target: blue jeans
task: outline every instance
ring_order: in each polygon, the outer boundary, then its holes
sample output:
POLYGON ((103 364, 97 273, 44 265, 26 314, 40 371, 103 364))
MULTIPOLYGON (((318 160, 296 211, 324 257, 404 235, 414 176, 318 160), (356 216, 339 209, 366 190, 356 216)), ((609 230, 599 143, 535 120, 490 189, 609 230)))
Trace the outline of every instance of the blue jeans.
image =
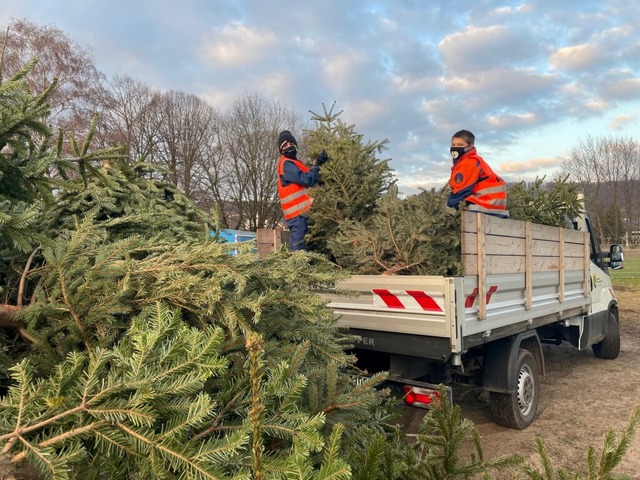
POLYGON ((308 218, 304 215, 300 215, 290 219, 285 222, 290 231, 289 248, 291 251, 302 250, 306 250, 306 244, 305 237, 308 232, 308 218))

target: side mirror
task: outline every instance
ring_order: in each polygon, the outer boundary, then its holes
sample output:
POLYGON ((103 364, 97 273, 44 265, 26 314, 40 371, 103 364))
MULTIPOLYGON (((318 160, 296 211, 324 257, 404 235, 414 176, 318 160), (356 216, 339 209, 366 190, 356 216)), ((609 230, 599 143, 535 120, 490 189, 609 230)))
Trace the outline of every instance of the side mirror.
POLYGON ((622 245, 618 244, 613 244, 610 246, 609 259, 609 264, 611 269, 616 270, 624 268, 624 256, 622 248, 622 245))

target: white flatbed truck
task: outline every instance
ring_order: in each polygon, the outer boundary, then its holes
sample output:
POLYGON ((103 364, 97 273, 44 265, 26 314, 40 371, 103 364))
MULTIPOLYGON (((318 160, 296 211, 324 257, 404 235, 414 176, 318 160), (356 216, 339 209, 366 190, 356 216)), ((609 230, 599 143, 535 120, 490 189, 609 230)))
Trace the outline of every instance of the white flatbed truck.
POLYGON ((572 220, 572 228, 558 228, 475 213, 461 212, 461 254, 462 276, 415 276, 353 275, 339 284, 339 288, 357 292, 355 297, 328 294, 329 305, 340 318, 339 323, 359 337, 355 352, 359 360, 375 369, 388 371, 391 379, 405 383, 405 402, 427 407, 440 384, 450 385, 457 382, 478 385, 489 393, 492 415, 498 424, 518 429, 527 428, 534 421, 540 394, 539 376, 545 372, 542 342, 569 342, 579 349, 591 347, 598 358, 615 359, 620 351, 618 305, 608 270, 623 267, 621 245, 612 245, 609 252, 603 254, 588 217, 584 215, 572 220))

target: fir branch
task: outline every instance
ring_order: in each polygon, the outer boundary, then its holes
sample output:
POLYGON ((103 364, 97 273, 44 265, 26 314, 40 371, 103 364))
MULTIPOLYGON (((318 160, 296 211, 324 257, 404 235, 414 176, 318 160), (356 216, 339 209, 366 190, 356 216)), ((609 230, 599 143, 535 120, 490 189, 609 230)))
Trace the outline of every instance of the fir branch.
POLYGON ((176 449, 169 448, 163 445, 152 441, 146 436, 137 432, 133 429, 126 425, 121 423, 116 423, 116 426, 128 435, 132 437, 141 443, 159 452, 171 462, 179 465, 187 469, 191 472, 196 473, 202 478, 214 480, 217 480, 217 477, 212 475, 204 468, 200 465, 192 461, 190 457, 181 453, 176 449))
POLYGON ((262 340, 258 335, 253 334, 247 340, 246 348, 249 354, 249 373, 251 381, 251 407, 249 412, 252 428, 252 469, 255 480, 259 480, 263 478, 264 473, 262 469, 262 455, 263 451, 262 438, 262 423, 264 416, 264 405, 262 405, 260 397, 261 389, 261 366, 262 340))
POLYGON ((520 465, 523 461, 521 457, 516 455, 506 455, 484 462, 480 444, 476 439, 473 443, 477 451, 464 463, 458 454, 465 439, 476 436, 477 431, 471 421, 461 418, 461 407, 457 405, 450 407, 447 392, 441 387, 440 396, 424 418, 419 430, 417 445, 420 450, 420 457, 428 474, 426 478, 436 480, 443 478, 469 478, 473 475, 482 474, 486 475, 493 470, 499 470, 520 465))
POLYGON ((535 440, 536 450, 543 472, 529 463, 522 467, 523 473, 531 480, 549 480, 573 478, 577 479, 586 478, 590 480, 611 480, 615 478, 626 478, 617 476, 612 473, 627 452, 636 433, 638 424, 640 420, 640 407, 636 407, 633 411, 626 427, 622 432, 617 442, 614 430, 608 430, 605 435, 599 462, 594 447, 588 446, 586 462, 586 476, 578 470, 567 472, 561 468, 555 471, 552 461, 549 456, 542 438, 537 436, 535 440))
MULTIPOLYGON (((221 372, 224 363, 216 353, 221 340, 219 331, 199 332, 181 323, 180 317, 162 308, 148 309, 133 325, 121 344, 112 350, 96 349, 92 355, 74 353, 58 368, 53 376, 33 386, 28 361, 13 369, 16 385, 11 387, 7 398, 2 399, 3 409, 0 413, 0 425, 6 426, 13 421, 13 428, 0 434, 4 454, 14 450, 12 459, 15 463, 29 458, 44 472, 69 466, 80 459, 78 452, 52 457, 51 447, 71 452, 77 439, 93 436, 100 440, 95 446, 106 448, 115 448, 131 460, 141 462, 142 469, 152 464, 159 468, 156 458, 165 458, 165 467, 177 471, 189 471, 207 478, 217 478, 219 467, 199 460, 195 453, 200 445, 177 440, 195 429, 201 428, 213 415, 211 398, 205 394, 184 396, 181 389, 169 386, 192 382, 199 377, 199 386, 193 386, 190 391, 200 391, 211 372, 221 372), (183 367, 171 370, 171 375, 157 375, 173 362, 156 363, 148 360, 146 375, 139 377, 137 372, 131 369, 129 360, 135 351, 145 351, 150 358, 156 358, 160 352, 168 352, 183 367), (55 399, 63 387, 67 392, 67 398, 62 402, 55 399), (152 322, 146 322, 154 313, 159 317, 152 322), (183 356, 194 357, 193 361, 182 361, 183 356), (70 404, 60 412, 62 404, 70 404), (209 353, 202 355, 202 347, 209 353), (159 389, 158 384, 168 386, 159 389), (154 333, 146 338, 150 330, 154 333), (152 338, 159 335, 161 340, 152 338)), ((236 438, 236 445, 227 444, 227 452, 231 454, 242 442, 236 438)))
POLYGON ((65 480, 69 478, 69 467, 64 461, 64 460, 58 457, 53 449, 49 448, 40 448, 20 438, 25 449, 25 457, 32 461, 38 467, 41 472, 45 474, 50 478, 56 480, 65 480))
MULTIPOLYGON (((15 431, 4 435, 0 435, 0 441, 9 441, 14 437, 19 438, 30 433, 44 428, 50 425, 54 424, 62 419, 79 412, 83 410, 85 406, 81 405, 79 406, 48 418, 44 421, 38 422, 27 427, 18 428, 21 420, 20 417, 17 419, 15 431)), ((21 407, 19 410, 19 415, 23 412, 21 407)), ((4 449, 2 453, 7 453, 4 449)))
POLYGON ((340 457, 340 443, 341 437, 344 431, 344 426, 341 424, 336 424, 333 428, 332 432, 325 447, 322 464, 317 475, 317 479, 332 480, 346 480, 351 479, 351 469, 347 463, 340 457))
POLYGON ((79 315, 75 311, 74 304, 70 300, 69 293, 65 282, 66 278, 66 270, 58 267, 57 273, 60 280, 60 286, 63 299, 67 310, 71 315, 77 328, 81 335, 82 341, 89 353, 91 353, 91 343, 87 335, 83 324, 80 319, 79 315))
MULTIPOLYGON (((100 422, 93 423, 67 431, 61 434, 49 438, 39 443, 37 448, 44 448, 57 445, 62 444, 75 437, 84 437, 87 433, 98 431, 109 422, 104 421, 98 421, 100 422)), ((26 451, 24 451, 12 457, 11 462, 16 464, 21 462, 28 454, 26 451)), ((42 424, 37 428, 41 428, 46 425, 42 424)), ((20 440, 24 441, 23 437, 19 436, 20 440)), ((22 434, 30 433, 25 430, 22 434)))

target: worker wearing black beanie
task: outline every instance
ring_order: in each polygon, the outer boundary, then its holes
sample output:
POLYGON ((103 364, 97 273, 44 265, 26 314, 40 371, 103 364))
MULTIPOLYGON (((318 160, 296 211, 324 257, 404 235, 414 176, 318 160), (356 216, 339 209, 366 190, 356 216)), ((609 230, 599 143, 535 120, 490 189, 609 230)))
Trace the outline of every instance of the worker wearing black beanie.
POLYGON ((317 185, 320 180, 319 167, 329 159, 324 149, 318 157, 315 165, 309 168, 297 159, 298 144, 294 136, 287 129, 279 133, 277 144, 281 156, 278 163, 278 178, 277 183, 279 196, 285 219, 286 224, 290 232, 289 246, 292 251, 306 249, 305 237, 308 231, 308 219, 307 214, 311 207, 313 200, 307 193, 307 188, 317 185))

